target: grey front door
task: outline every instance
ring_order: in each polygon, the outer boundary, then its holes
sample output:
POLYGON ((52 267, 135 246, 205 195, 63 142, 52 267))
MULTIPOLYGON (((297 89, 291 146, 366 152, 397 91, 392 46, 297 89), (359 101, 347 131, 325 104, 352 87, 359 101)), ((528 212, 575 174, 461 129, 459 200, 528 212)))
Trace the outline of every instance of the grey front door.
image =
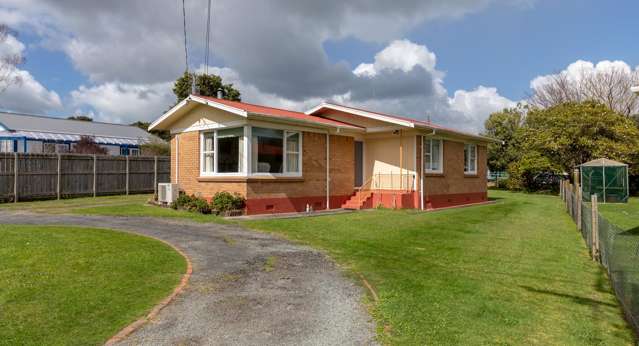
POLYGON ((363 183, 363 149, 364 143, 360 141, 354 141, 355 163, 354 167, 355 171, 355 187, 361 187, 363 183))

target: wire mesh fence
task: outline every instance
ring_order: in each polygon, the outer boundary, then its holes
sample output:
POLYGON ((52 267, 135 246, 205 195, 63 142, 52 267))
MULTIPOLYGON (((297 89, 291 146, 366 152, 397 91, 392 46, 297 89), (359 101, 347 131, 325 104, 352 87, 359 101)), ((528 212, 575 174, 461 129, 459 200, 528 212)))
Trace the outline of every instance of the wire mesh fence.
POLYGON ((639 229, 625 230, 612 223, 598 212, 597 199, 590 202, 586 202, 579 198, 579 188, 567 182, 563 182, 561 190, 561 196, 567 211, 576 223, 593 258, 597 261, 606 269, 614 291, 623 309, 625 315, 635 332, 639 335, 639 229))

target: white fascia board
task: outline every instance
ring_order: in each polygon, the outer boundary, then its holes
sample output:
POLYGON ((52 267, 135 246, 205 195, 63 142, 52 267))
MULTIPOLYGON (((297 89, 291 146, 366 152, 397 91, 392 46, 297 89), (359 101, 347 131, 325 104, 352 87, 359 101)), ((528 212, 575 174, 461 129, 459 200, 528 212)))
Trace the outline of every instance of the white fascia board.
POLYGON ((193 95, 191 95, 190 98, 197 102, 222 110, 241 116, 245 118, 248 116, 248 112, 242 109, 230 106, 207 99, 203 98, 193 95))
POLYGON ((195 102, 215 108, 229 112, 246 118, 248 114, 245 110, 233 107, 220 103, 216 102, 193 95, 189 95, 189 96, 173 107, 156 120, 149 126, 148 131, 152 130, 160 124, 171 117, 173 115, 179 110, 185 106, 191 101, 195 102))
POLYGON ((343 112, 352 114, 363 117, 385 122, 407 127, 415 128, 415 124, 409 121, 399 119, 375 113, 355 109, 348 107, 336 105, 328 103, 323 103, 305 112, 305 114, 310 115, 316 112, 321 109, 325 108, 343 112))
POLYGON ((174 106, 166 112, 160 117, 151 123, 148 128, 148 132, 156 128, 159 124, 163 122, 170 117, 176 112, 187 104, 190 99, 190 96, 189 96, 174 106))
POLYGON ((418 125, 419 128, 428 129, 434 131, 428 135, 440 134, 444 134, 452 136, 461 137, 461 138, 474 140, 482 142, 490 142, 503 144, 502 141, 494 138, 478 135, 453 130, 445 129, 434 127, 430 127, 426 125, 422 125, 418 125))

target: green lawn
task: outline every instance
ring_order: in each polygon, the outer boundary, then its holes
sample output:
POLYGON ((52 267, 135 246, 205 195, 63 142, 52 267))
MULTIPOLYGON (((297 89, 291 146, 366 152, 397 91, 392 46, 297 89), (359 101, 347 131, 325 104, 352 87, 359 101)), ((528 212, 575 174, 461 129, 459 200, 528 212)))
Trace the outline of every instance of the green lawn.
POLYGON ((108 230, 60 226, 0 226, 0 324, 0 344, 15 345, 90 345, 101 344, 129 323, 148 313, 152 307, 172 292, 186 270, 186 260, 166 244, 146 237, 108 230))
POLYGON ((412 345, 417 344, 478 345, 486 344, 587 345, 633 345, 633 334, 624 320, 603 270, 590 260, 584 242, 556 196, 532 195, 491 190, 490 195, 498 200, 497 204, 427 213, 383 210, 309 218, 249 221, 242 224, 259 230, 276 233, 324 250, 351 274, 362 274, 376 290, 380 298, 379 304, 369 304, 378 322, 378 333, 384 343, 412 345))
POLYGON ((639 227, 639 198, 635 197, 631 197, 627 203, 607 203, 598 205, 600 211, 603 216, 611 222, 625 230, 631 230, 639 227))
POLYGON ((180 218, 198 222, 223 222, 222 218, 211 215, 207 215, 181 210, 176 210, 154 206, 146 203, 153 195, 132 195, 126 196, 120 195, 118 196, 106 196, 56 200, 51 200, 0 204, 0 208, 12 210, 20 210, 38 213, 59 214, 99 215, 116 216, 131 216, 154 217, 180 218))

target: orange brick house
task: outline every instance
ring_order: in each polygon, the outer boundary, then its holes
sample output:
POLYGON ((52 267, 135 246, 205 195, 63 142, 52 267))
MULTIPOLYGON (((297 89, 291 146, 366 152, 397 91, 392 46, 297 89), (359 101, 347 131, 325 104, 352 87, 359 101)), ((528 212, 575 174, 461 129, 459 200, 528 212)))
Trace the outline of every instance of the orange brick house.
POLYGON ((171 180, 187 193, 209 198, 219 191, 236 192, 246 197, 246 214, 259 214, 342 208, 358 209, 382 206, 394 208, 413 208, 425 210, 487 201, 486 160, 486 146, 492 139, 453 130, 422 121, 328 103, 324 103, 304 113, 203 96, 191 95, 151 124, 149 129, 171 130, 171 180))

